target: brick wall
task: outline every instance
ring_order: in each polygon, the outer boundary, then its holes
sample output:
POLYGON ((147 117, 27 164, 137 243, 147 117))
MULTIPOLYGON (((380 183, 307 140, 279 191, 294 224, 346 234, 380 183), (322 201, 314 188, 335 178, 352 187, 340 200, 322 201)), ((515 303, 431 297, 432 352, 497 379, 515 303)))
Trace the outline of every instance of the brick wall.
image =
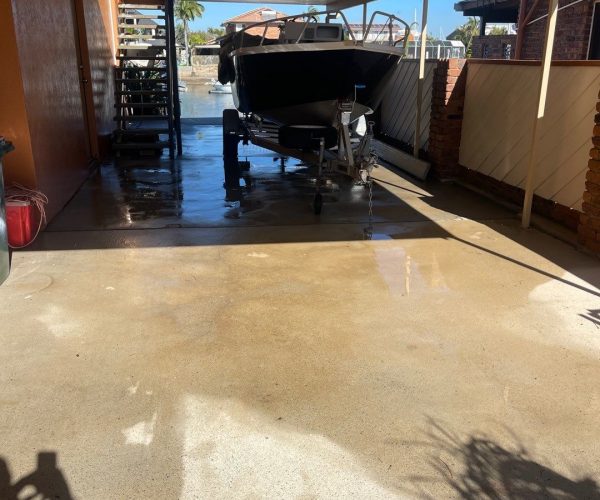
MULTIPOLYGON (((432 102, 428 159, 431 164, 433 176, 442 179, 461 179, 491 195, 519 206, 523 206, 524 190, 469 169, 459 164, 459 157, 468 66, 465 60, 451 59, 439 61, 434 73, 432 93, 432 102)), ((580 212, 552 201, 534 195, 532 208, 534 212, 557 222, 573 231, 577 231, 581 216, 580 212)), ((600 234, 600 121, 593 130, 599 134, 594 143, 599 148, 594 154, 599 158, 590 163, 595 167, 595 173, 590 175, 599 182, 596 187, 598 207, 596 212, 598 216, 594 221, 598 228, 598 236, 600 234)), ((600 102, 596 118, 600 120, 600 102)))
POLYGON ((466 61, 462 59, 451 59, 447 60, 440 60, 434 72, 432 92, 432 102, 428 157, 432 167, 434 175, 439 178, 450 177, 454 175, 458 166, 465 91, 466 85, 466 61))
POLYGON ((588 164, 588 171, 586 177, 586 190, 583 196, 583 213, 580 218, 580 222, 578 230, 579 241, 588 249, 600 256, 600 96, 596 107, 597 113, 595 117, 595 125, 593 129, 593 143, 594 147, 590 150, 590 158, 588 164))
MULTIPOLYGON (((478 172, 459 166, 456 173, 456 177, 465 181, 469 184, 478 188, 482 191, 498 199, 504 200, 518 207, 522 207, 524 200, 524 190, 520 188, 495 179, 478 172)), ((577 231, 581 216, 580 212, 550 200, 534 195, 532 205, 532 212, 548 218, 573 231, 577 231)))
POLYGON ((510 45, 510 58, 514 59, 516 44, 516 35, 488 35, 484 36, 478 36, 473 38, 472 47, 472 57, 477 58, 500 59, 505 59, 505 47, 510 45))
MULTIPOLYGON (((554 60, 582 60, 587 59, 588 47, 594 0, 584 0, 574 5, 558 12, 558 16, 553 56, 554 60)), ((541 59, 546 30, 547 18, 545 18, 525 27, 522 54, 522 59, 541 59)), ((548 13, 548 1, 544 0, 539 3, 533 16, 533 20, 548 13)), ((559 0, 559 8, 572 2, 574 0, 559 0)), ((535 0, 527 0, 527 6, 528 12, 535 0)), ((479 57, 474 51, 474 57, 479 57)))

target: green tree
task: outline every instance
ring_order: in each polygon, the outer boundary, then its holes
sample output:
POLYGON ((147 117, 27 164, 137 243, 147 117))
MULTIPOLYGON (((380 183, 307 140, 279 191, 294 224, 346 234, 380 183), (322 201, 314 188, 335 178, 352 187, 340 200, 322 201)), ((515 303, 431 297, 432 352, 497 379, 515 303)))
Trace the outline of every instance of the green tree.
POLYGON ((497 27, 494 27, 490 30, 489 35, 507 35, 508 33, 508 29, 505 27, 495 26, 497 27))
POLYGON ((189 42, 191 46, 205 44, 209 37, 206 32, 200 31, 198 32, 193 32, 189 34, 189 42))
POLYGON ((210 27, 207 30, 208 34, 212 35, 212 36, 217 38, 223 36, 225 33, 225 29, 221 27, 216 28, 210 27))
POLYGON ((191 54, 189 40, 189 23, 197 18, 201 18, 204 12, 204 6, 200 4, 198 0, 176 0, 174 8, 175 17, 183 22, 183 26, 184 42, 189 65, 191 65, 191 54))
POLYGON ((475 17, 471 17, 466 23, 458 27, 452 34, 452 39, 458 40, 462 41, 465 46, 466 50, 466 56, 471 58, 472 52, 472 46, 473 38, 479 35, 480 27, 480 23, 475 17))

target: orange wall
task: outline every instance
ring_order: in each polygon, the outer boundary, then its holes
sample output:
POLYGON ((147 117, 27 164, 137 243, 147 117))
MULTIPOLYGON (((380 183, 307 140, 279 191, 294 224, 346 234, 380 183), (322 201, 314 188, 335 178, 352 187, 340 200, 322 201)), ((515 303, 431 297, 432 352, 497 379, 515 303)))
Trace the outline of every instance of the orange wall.
POLYGON ((74 14, 72 0, 13 0, 13 10, 26 104, 37 177, 38 188, 49 197, 48 215, 52 216, 66 204, 88 174, 88 141, 82 102, 76 46, 74 14))
POLYGON ((114 103, 114 79, 113 75, 115 42, 112 35, 117 33, 117 29, 111 29, 112 23, 116 22, 116 6, 117 0, 83 0, 91 76, 97 132, 101 151, 106 152, 110 144, 110 138, 115 125, 113 118, 115 114, 114 103))
POLYGON ((2 66, 6 69, 0 76, 0 133, 13 143, 16 149, 3 158, 4 179, 6 184, 17 182, 27 186, 35 186, 36 182, 32 148, 31 144, 25 104, 25 98, 23 90, 16 37, 12 19, 11 2, 6 0, 0 0, 0 52, 2 60, 2 66))
MULTIPOLYGON (((81 87, 77 39, 77 26, 73 0, 0 0, 0 52, 5 70, 0 78, 0 132, 15 143, 17 150, 6 157, 6 183, 17 181, 42 190, 49 198, 48 217, 52 217, 66 204, 89 174, 91 151, 81 87)), ((105 151, 113 125, 113 49, 111 19, 115 14, 117 0, 77 0, 83 3, 92 83, 87 86, 93 89, 93 105, 89 119, 95 125, 98 135, 105 139, 105 151)))

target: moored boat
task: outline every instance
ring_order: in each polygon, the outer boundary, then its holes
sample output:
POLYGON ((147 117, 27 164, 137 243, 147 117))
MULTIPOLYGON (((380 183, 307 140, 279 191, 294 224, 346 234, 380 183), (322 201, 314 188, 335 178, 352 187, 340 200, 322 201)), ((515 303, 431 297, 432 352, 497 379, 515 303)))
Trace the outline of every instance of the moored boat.
POLYGON ((224 84, 214 79, 210 83, 205 84, 213 87, 207 91, 211 94, 232 94, 232 88, 230 83, 224 84))

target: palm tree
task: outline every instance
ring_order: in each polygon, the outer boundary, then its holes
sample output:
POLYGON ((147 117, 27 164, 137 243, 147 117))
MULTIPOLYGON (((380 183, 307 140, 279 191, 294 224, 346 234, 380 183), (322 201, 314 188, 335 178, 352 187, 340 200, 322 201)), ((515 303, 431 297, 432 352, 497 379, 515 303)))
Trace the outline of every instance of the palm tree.
POLYGON ((480 25, 478 20, 474 17, 470 17, 468 21, 464 24, 456 29, 456 30, 453 34, 455 39, 462 41, 466 49, 466 53, 467 57, 471 57, 472 48, 472 44, 473 38, 479 34, 480 25))
POLYGON ((319 16, 313 14, 315 13, 319 12, 319 10, 314 6, 309 6, 306 12, 308 14, 312 14, 316 21, 319 22, 319 16))
POLYGON ((188 60, 188 65, 191 65, 191 53, 189 45, 189 22, 193 21, 196 17, 201 18, 204 12, 204 6, 200 4, 198 0, 176 0, 174 8, 175 17, 182 21, 183 23, 184 40, 186 53, 188 60))

